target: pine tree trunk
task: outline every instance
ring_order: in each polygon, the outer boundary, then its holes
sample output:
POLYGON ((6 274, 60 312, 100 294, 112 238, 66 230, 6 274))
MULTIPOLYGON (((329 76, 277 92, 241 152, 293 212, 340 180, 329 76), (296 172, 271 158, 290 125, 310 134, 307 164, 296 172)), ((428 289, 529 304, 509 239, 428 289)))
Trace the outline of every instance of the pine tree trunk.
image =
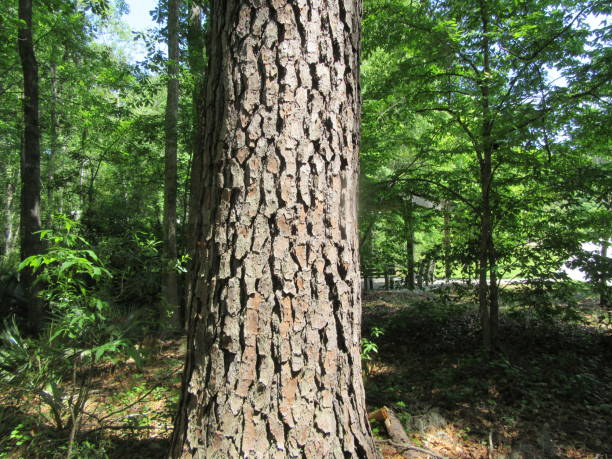
MULTIPOLYGON (((19 18, 22 22, 18 32, 18 48, 23 72, 24 88, 23 106, 24 110, 24 130, 22 142, 21 175, 21 211, 20 219, 21 259, 41 253, 44 247, 37 232, 41 229, 40 208, 40 193, 41 189, 40 174, 40 138, 38 68, 33 46, 32 25, 32 0, 19 0, 19 18)), ((36 292, 33 273, 28 269, 23 269, 20 275, 20 279, 29 294, 27 310, 28 323, 32 332, 36 332, 40 329, 42 317, 42 304, 36 297, 36 292)))
POLYGON ((356 215, 359 121, 358 65, 360 1, 344 0, 328 4, 282 0, 265 3, 233 0, 211 2, 211 37, 204 131, 204 147, 196 221, 195 285, 190 308, 187 358, 181 400, 170 457, 309 457, 378 457, 367 422, 359 352, 361 320, 356 215))
POLYGON ((167 319, 166 314, 171 314, 174 328, 182 330, 182 322, 179 305, 177 274, 175 266, 178 257, 177 248, 176 220, 177 186, 178 105, 179 89, 178 73, 179 69, 178 28, 178 14, 180 0, 168 0, 168 56, 169 60, 168 69, 167 100, 165 114, 165 164, 164 205, 164 267, 162 291, 162 324, 167 319))

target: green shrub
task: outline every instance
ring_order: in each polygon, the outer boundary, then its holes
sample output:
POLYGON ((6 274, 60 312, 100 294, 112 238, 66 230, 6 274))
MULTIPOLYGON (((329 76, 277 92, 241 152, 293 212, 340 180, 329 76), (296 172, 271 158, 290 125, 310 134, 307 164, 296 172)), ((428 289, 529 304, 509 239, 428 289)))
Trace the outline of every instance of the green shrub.
POLYGON ((116 313, 109 303, 100 298, 97 286, 100 281, 111 276, 109 272, 87 242, 78 233, 79 228, 77 223, 61 215, 54 220, 61 223, 60 230, 45 230, 40 232, 41 238, 47 242, 49 248, 46 253, 30 257, 21 263, 19 269, 30 268, 35 273, 40 284, 39 296, 48 306, 49 318, 42 333, 35 337, 24 337, 14 319, 5 323, 4 329, 0 334, 0 388, 7 393, 11 393, 18 400, 24 397, 35 407, 40 421, 49 423, 68 436, 68 457, 72 454, 85 413, 84 408, 91 391, 94 366, 101 362, 109 361, 129 355, 139 357, 126 336, 128 320, 116 320, 116 313))

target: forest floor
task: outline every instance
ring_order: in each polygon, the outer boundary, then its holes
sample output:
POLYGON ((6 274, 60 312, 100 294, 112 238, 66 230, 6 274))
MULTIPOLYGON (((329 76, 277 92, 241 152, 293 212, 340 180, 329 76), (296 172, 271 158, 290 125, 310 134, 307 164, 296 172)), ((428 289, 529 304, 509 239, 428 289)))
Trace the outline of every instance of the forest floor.
MULTIPOLYGON (((414 445, 422 446, 450 458, 603 458, 612 456, 612 336, 609 317, 603 316, 592 299, 585 298, 579 310, 580 322, 534 321, 529 311, 502 311, 500 326, 501 352, 492 358, 481 351, 477 309, 471 304, 431 293, 404 293, 383 292, 369 294, 364 300, 363 336, 377 343, 378 350, 366 367, 366 396, 369 407, 389 406, 393 408, 402 421, 414 445)), ((384 426, 373 425, 375 432, 385 433, 384 426)))
MULTIPOLYGON (((604 458, 612 456, 612 330, 609 322, 598 320, 598 310, 587 301, 583 306, 582 323, 532 321, 527 315, 502 314, 500 334, 503 351, 492 359, 480 350, 477 315, 472 304, 429 293, 372 292, 363 299, 363 336, 375 346, 366 346, 364 368, 368 409, 372 411, 383 406, 391 407, 401 420, 413 445, 428 449, 448 458, 604 458)), ((74 457, 163 458, 167 450, 179 391, 184 349, 179 340, 145 341, 142 345, 148 356, 143 366, 128 362, 100 368, 95 380, 74 457)), ((0 395, 0 458, 61 457, 66 433, 57 434, 51 427, 34 421, 46 413, 24 400, 19 406, 7 406, 0 395)), ((379 442, 384 458, 429 457, 425 454, 406 451, 404 456, 392 446, 379 442)), ((379 440, 387 438, 385 428, 375 422, 372 429, 379 440)))

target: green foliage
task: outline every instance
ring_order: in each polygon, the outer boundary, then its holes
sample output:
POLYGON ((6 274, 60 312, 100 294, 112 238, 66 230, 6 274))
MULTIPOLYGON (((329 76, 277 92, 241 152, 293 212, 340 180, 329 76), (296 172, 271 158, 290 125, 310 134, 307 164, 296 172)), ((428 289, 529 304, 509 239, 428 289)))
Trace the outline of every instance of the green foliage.
MULTIPOLYGON (((610 144, 602 126, 609 124, 609 57, 610 29, 603 20, 611 11, 601 3, 546 0, 522 4, 492 0, 468 6, 453 0, 438 2, 411 2, 404 0, 369 0, 364 2, 363 127, 361 182, 362 209, 360 223, 362 265, 406 264, 406 233, 399 206, 416 195, 446 208, 446 212, 422 209, 413 217, 416 264, 436 260, 440 276, 442 263, 456 277, 478 277, 478 264, 484 254, 488 276, 527 278, 513 298, 545 321, 562 316, 572 321, 572 285, 557 274, 563 263, 576 253, 581 242, 610 238, 610 144), (487 204, 491 211, 491 235, 481 224, 487 204), (483 249, 482 238, 490 240, 490 248, 483 249)), ((598 275, 593 269, 596 256, 582 259, 593 285, 609 298, 602 262, 598 275)))
POLYGON ((40 232, 41 239, 45 240, 49 247, 45 253, 27 258, 20 264, 19 269, 30 268, 37 274, 37 282, 41 284, 39 295, 49 306, 52 318, 50 326, 51 340, 65 339, 77 346, 85 346, 77 352, 83 357, 87 357, 91 354, 96 361, 102 358, 106 352, 113 351, 124 345, 119 337, 109 342, 100 336, 112 337, 116 335, 106 324, 109 318, 109 304, 96 296, 93 287, 102 280, 112 276, 89 245, 78 233, 79 224, 60 214, 55 219, 60 230, 44 230, 40 232), (100 341, 105 341, 98 346, 94 344, 100 341))
MULTIPOLYGON (((86 440, 75 443, 70 450, 68 458, 81 459, 108 459, 109 455, 107 451, 108 446, 106 445, 104 441, 99 441, 94 443, 86 440)), ((67 450, 67 448, 62 448, 62 450, 67 450)))
POLYGON ((561 321, 578 323, 583 322, 584 318, 580 313, 577 302, 577 294, 579 290, 579 284, 571 281, 563 274, 558 274, 548 278, 533 278, 514 284, 510 291, 503 293, 509 308, 508 314, 515 319, 526 320, 537 320, 545 322, 561 321))
POLYGON ((35 337, 23 337, 14 320, 6 323, 0 337, 2 344, 0 351, 0 385, 17 400, 25 396, 38 407, 37 415, 68 435, 69 449, 74 446, 83 418, 83 411, 89 396, 94 365, 130 355, 137 357, 137 353, 126 338, 129 321, 117 316, 110 305, 97 295, 97 284, 111 275, 96 254, 78 232, 80 225, 64 216, 54 218, 60 229, 42 231, 41 236, 50 246, 46 253, 28 258, 21 263, 20 269, 28 267, 38 274, 37 280, 40 284, 40 295, 50 309, 50 319, 43 333, 35 337))
MULTIPOLYGON (((154 304, 158 301, 160 290, 162 265, 161 248, 161 241, 153 234, 142 231, 136 231, 130 234, 105 237, 99 244, 99 251, 109 262, 109 267, 114 274, 108 286, 114 302, 127 309, 137 309, 154 304)), ((155 311, 143 311, 153 314, 155 311)))
MULTIPOLYGON (((600 295, 600 305, 610 307, 612 300, 612 287, 611 283, 612 277, 612 259, 604 254, 592 251, 582 250, 575 255, 569 264, 570 267, 579 269, 585 273, 586 278, 592 282, 594 290, 600 295)), ((607 250, 608 242, 604 242, 607 250)))
POLYGON ((371 372, 373 364, 374 364, 375 354, 378 354, 379 349, 377 343, 372 339, 377 339, 384 335, 384 329, 379 327, 373 327, 370 331, 370 335, 371 339, 367 337, 362 337, 361 342, 361 359, 363 363, 365 368, 365 373, 367 377, 371 372))

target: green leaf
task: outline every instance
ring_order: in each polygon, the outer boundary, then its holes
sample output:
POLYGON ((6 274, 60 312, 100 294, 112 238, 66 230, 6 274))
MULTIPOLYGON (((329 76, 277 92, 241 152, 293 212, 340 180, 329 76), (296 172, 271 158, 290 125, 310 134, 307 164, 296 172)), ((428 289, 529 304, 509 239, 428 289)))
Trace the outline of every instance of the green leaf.
POLYGON ((67 269, 76 264, 76 261, 66 261, 64 262, 63 262, 59 269, 59 273, 61 274, 63 272, 67 269))

